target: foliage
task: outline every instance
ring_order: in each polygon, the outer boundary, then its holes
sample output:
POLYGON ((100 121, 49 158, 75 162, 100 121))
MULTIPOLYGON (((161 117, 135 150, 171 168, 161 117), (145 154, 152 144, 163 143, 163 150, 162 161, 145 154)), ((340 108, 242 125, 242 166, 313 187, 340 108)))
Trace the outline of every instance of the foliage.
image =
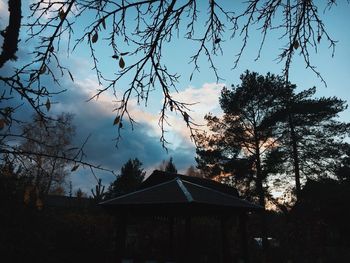
POLYGON ((111 183, 105 195, 105 199, 113 198, 133 191, 137 189, 143 180, 145 175, 145 171, 141 168, 142 164, 137 158, 133 159, 130 159, 122 166, 120 174, 116 177, 115 181, 111 183))
POLYGON ((0 164, 0 199, 3 201, 13 202, 12 205, 14 205, 18 202, 21 202, 23 199, 23 195, 25 187, 27 183, 27 179, 23 174, 21 168, 16 166, 10 158, 6 155, 4 162, 0 164))
POLYGON ((254 72, 246 71, 241 77, 241 84, 231 88, 233 89, 224 88, 221 94, 220 103, 224 113, 222 118, 217 117, 210 114, 206 115, 206 118, 210 133, 197 133, 198 144, 197 151, 197 159, 198 167, 202 170, 210 177, 230 174, 235 176, 233 178, 235 184, 240 190, 249 195, 256 191, 259 196, 260 204, 264 206, 265 202, 264 197, 263 182, 267 176, 263 163, 266 159, 267 153, 271 151, 276 145, 276 140, 273 125, 266 125, 266 120, 276 112, 281 106, 280 100, 281 96, 285 91, 283 78, 270 74, 262 76, 254 72))
POLYGON ((350 181, 350 148, 348 144, 346 150, 345 148, 345 153, 346 153, 341 159, 337 167, 336 167, 334 172, 336 177, 339 181, 350 181))
POLYGON ((87 197, 87 194, 84 192, 83 192, 81 188, 78 188, 75 194, 76 197, 79 198, 83 198, 87 197))
POLYGON ((102 179, 100 179, 99 178, 98 183, 95 187, 95 191, 94 189, 91 189, 91 192, 94 198, 97 202, 101 201, 105 193, 104 194, 105 186, 102 186, 102 179))
MULTIPOLYGON (((291 194, 291 189, 296 189, 296 199, 300 192, 302 184, 309 178, 318 179, 333 176, 346 172, 346 162, 349 151, 349 146, 345 141, 349 133, 350 124, 337 120, 338 115, 347 108, 346 102, 335 97, 328 97, 315 98, 316 87, 295 93, 296 86, 291 84, 286 85, 282 77, 267 75, 264 83, 263 77, 253 73, 246 72, 241 78, 243 83, 231 91, 226 88, 223 89, 220 102, 224 113, 222 118, 210 115, 206 116, 210 132, 198 133, 197 162, 199 168, 205 172, 207 176, 234 175, 231 179, 241 191, 251 195, 251 190, 259 192, 259 189, 252 188, 251 182, 263 181, 270 176, 266 183, 272 183, 280 190, 284 190, 287 195, 291 194), (291 183, 291 176, 295 181, 295 188, 291 183)), ((271 197, 267 192, 267 196, 271 197)))
POLYGON ((56 119, 52 119, 48 121, 44 121, 37 116, 34 116, 33 121, 24 125, 22 129, 25 140, 20 144, 19 149, 21 151, 23 158, 21 158, 20 162, 23 166, 23 172, 30 178, 30 182, 34 187, 38 189, 41 194, 47 194, 63 186, 68 173, 68 167, 70 164, 69 160, 60 157, 72 158, 73 153, 71 144, 75 129, 72 123, 73 116, 69 114, 61 114, 56 119), (32 155, 33 152, 38 154, 32 155))
POLYGON ((285 94, 284 106, 275 115, 270 118, 269 122, 276 124, 275 129, 282 134, 278 146, 274 150, 269 157, 269 173, 283 173, 294 176, 295 180, 296 194, 300 193, 302 183, 307 179, 318 179, 325 177, 333 176, 343 157, 347 155, 348 145, 345 141, 349 133, 350 124, 336 119, 347 107, 346 102, 336 97, 327 97, 315 98, 316 87, 314 87, 295 94, 295 86, 291 86, 290 92, 285 94))
POLYGON ((187 169, 185 174, 188 176, 197 177, 203 177, 203 175, 200 170, 197 169, 192 165, 187 169))
MULTIPOLYGON (((210 133, 198 133, 197 138, 198 143, 197 150, 197 158, 198 168, 203 169, 209 176, 226 175, 228 174, 233 175, 233 183, 240 192, 251 198, 257 198, 260 206, 266 208, 266 197, 269 196, 267 180, 269 176, 265 163, 268 159, 268 154, 274 150, 278 145, 278 140, 281 135, 276 133, 275 127, 274 123, 270 121, 271 117, 281 110, 284 94, 289 93, 289 86, 282 77, 276 76, 269 73, 265 76, 259 75, 258 73, 246 71, 241 77, 241 84, 236 86, 232 86, 232 90, 227 88, 223 88, 220 99, 220 104, 224 114, 221 119, 208 113, 205 117, 210 133)), ((267 255, 268 243, 266 217, 262 213, 261 218, 262 241, 265 258, 267 255)))
POLYGON ((163 171, 170 173, 175 173, 175 174, 177 173, 177 169, 174 163, 173 164, 173 159, 171 156, 168 161, 164 160, 163 160, 161 164, 159 165, 158 170, 163 171))

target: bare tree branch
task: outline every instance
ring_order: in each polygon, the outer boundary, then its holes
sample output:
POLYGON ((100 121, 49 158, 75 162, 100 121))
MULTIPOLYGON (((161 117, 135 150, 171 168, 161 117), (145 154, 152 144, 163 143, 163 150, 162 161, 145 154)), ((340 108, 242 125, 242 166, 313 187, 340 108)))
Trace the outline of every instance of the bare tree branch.
MULTIPOLYGON (((319 10, 322 3, 327 11, 338 1, 330 0, 322 2, 309 0, 249 0, 242 4, 243 9, 237 8, 238 4, 230 4, 217 0, 200 1, 196 0, 120 0, 116 1, 106 0, 42 0, 33 2, 30 7, 31 13, 23 27, 26 31, 27 36, 24 43, 34 46, 31 53, 33 60, 21 67, 17 68, 11 76, 0 76, 0 83, 5 86, 5 94, 1 97, 1 101, 19 98, 29 104, 36 113, 45 117, 45 103, 54 93, 42 85, 42 78, 48 78, 60 86, 60 78, 67 73, 74 82, 73 76, 67 67, 62 65, 60 53, 66 49, 67 54, 75 51, 80 47, 87 47, 90 53, 92 64, 100 86, 92 98, 97 98, 105 92, 112 91, 117 102, 115 107, 117 124, 117 141, 120 139, 124 121, 129 121, 133 128, 136 121, 130 113, 130 99, 136 98, 137 102, 147 104, 153 91, 159 90, 163 95, 159 125, 162 132, 160 138, 162 145, 166 148, 165 127, 168 123, 167 114, 172 111, 183 117, 193 136, 197 126, 189 115, 191 105, 174 99, 171 94, 177 90, 180 75, 167 66, 164 60, 165 46, 175 38, 183 38, 195 44, 197 48, 189 58, 189 63, 193 66, 193 70, 189 75, 190 80, 200 69, 199 60, 203 57, 207 58, 209 66, 215 75, 217 81, 221 80, 216 56, 224 54, 221 44, 232 39, 241 39, 241 46, 237 55, 233 60, 233 68, 238 65, 246 49, 249 39, 249 34, 256 29, 262 33, 262 37, 256 59, 260 58, 266 40, 271 33, 276 31, 284 43, 277 60, 283 63, 283 72, 287 83, 290 69, 294 57, 297 53, 303 58, 306 66, 326 84, 321 74, 312 62, 311 52, 317 52, 320 42, 327 42, 333 56, 336 42, 327 31, 319 10), (114 75, 110 77, 101 66, 97 45, 104 45, 110 52, 112 58, 119 66, 114 75), (204 27, 197 21, 198 13, 204 9, 200 16, 206 15, 204 27), (122 79, 130 81, 128 87, 121 89, 118 85, 122 79), (77 32, 81 27, 86 29, 81 33, 77 32)), ((10 9, 10 25, 17 25, 17 36, 11 40, 11 44, 18 44, 18 9, 10 9), (17 17, 16 23, 12 23, 11 17, 17 17)), ((1 122, 7 125, 12 117, 1 108, 1 122)), ((3 52, 8 53, 13 59, 15 50, 9 53, 3 46, 3 52)), ((20 4, 19 0, 10 0, 8 4, 15 3, 20 4)), ((9 28, 4 34, 9 34, 9 28)))

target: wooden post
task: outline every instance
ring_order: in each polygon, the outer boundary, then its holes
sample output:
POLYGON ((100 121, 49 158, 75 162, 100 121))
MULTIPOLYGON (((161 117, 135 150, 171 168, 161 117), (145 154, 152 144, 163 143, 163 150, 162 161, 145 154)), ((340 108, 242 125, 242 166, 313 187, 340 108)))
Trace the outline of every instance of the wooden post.
POLYGON ((127 220, 126 215, 120 215, 118 219, 116 221, 116 225, 115 248, 116 263, 121 263, 124 255, 125 255, 126 236, 127 220))
POLYGON ((169 225, 168 223, 169 231, 169 241, 168 256, 170 260, 172 260, 174 259, 173 255, 174 245, 174 216, 169 216, 169 225))
POLYGON ((241 246, 241 252, 240 250, 241 257, 244 261, 245 263, 248 262, 248 256, 247 237, 247 232, 246 225, 247 217, 246 212, 242 212, 239 216, 239 230, 241 246))
POLYGON ((185 219, 185 241, 184 243, 185 245, 183 258, 183 262, 191 262, 192 255, 191 254, 191 218, 192 217, 188 216, 185 219))
POLYGON ((227 221, 227 217, 223 216, 220 218, 221 234, 221 241, 222 257, 222 261, 223 263, 227 263, 231 260, 229 258, 228 243, 227 226, 228 219, 227 221))

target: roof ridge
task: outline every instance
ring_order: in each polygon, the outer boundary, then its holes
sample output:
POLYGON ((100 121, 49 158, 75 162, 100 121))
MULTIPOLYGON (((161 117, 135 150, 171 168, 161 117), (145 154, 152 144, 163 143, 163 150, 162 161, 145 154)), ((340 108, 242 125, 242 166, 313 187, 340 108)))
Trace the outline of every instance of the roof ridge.
POLYGON ((176 173, 173 173, 159 170, 155 169, 150 176, 146 178, 144 182, 145 182, 150 178, 151 178, 153 174, 160 177, 164 176, 164 174, 166 174, 174 179, 178 177, 182 180, 192 180, 210 184, 232 189, 237 191, 237 189, 236 188, 229 185, 218 182, 209 178, 193 176, 176 173))
POLYGON ((261 207, 261 206, 250 202, 244 199, 239 198, 241 197, 236 197, 236 196, 225 193, 222 192, 215 189, 214 189, 204 186, 185 180, 181 180, 189 184, 195 185, 195 186, 209 190, 220 194, 224 196, 226 196, 234 199, 247 204, 251 206, 256 206, 261 207))
POLYGON ((109 199, 99 203, 100 204, 102 205, 106 203, 126 197, 130 195, 142 192, 147 191, 150 189, 156 188, 172 182, 175 181, 176 181, 177 178, 175 178, 159 184, 158 184, 145 188, 128 193, 111 199, 109 199))
POLYGON ((188 190, 183 183, 181 178, 177 177, 176 180, 177 183, 180 188, 185 196, 188 202, 193 202, 194 200, 194 199, 191 194, 188 190))

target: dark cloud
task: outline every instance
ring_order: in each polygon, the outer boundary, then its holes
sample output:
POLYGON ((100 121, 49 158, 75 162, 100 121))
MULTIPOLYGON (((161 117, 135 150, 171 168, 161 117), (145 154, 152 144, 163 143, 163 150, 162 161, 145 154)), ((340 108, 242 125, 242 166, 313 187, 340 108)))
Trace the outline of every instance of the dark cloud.
MULTIPOLYGON (((74 84, 67 82, 62 87, 69 85, 69 89, 55 98, 58 103, 53 105, 53 111, 61 112, 65 110, 74 114, 74 124, 76 127, 77 134, 74 140, 74 145, 81 145, 89 135, 89 139, 84 149, 87 161, 115 171, 119 173, 121 167, 129 158, 137 158, 143 163, 143 167, 149 172, 158 167, 163 160, 167 160, 172 156, 179 171, 185 171, 190 165, 194 163, 194 151, 193 146, 185 142, 176 149, 172 149, 170 144, 168 152, 163 148, 156 134, 152 135, 154 127, 141 120, 132 129, 128 123, 125 123, 122 132, 122 137, 116 148, 117 129, 113 124, 114 116, 112 112, 112 106, 102 98, 101 101, 93 101, 87 102, 91 88, 89 81, 85 81, 87 87, 81 86, 81 82, 74 84)), ((85 169, 72 176, 72 180, 76 187, 89 190, 95 182, 89 170, 85 169)), ((109 184, 114 178, 114 176, 105 172, 97 172, 96 176, 102 179, 105 184, 109 184)))
MULTIPOLYGON (((158 167, 163 160, 167 160, 172 157, 179 172, 184 171, 194 162, 194 147, 184 140, 182 144, 177 143, 176 150, 170 144, 168 152, 163 148, 159 140, 159 135, 153 126, 140 118, 133 130, 126 122, 122 131, 122 137, 117 148, 115 139, 117 135, 117 129, 113 124, 114 117, 113 112, 112 96, 106 96, 98 101, 87 101, 96 89, 95 82, 91 79, 85 77, 89 75, 85 73, 79 74, 87 69, 85 64, 84 66, 78 61, 72 61, 74 67, 80 69, 76 71, 75 82, 72 82, 67 74, 60 78, 61 87, 54 84, 50 78, 46 75, 42 76, 41 85, 47 87, 53 92, 58 92, 66 89, 66 91, 50 98, 52 105, 49 114, 58 114, 62 112, 69 112, 74 114, 74 124, 76 128, 76 135, 73 141, 74 146, 79 146, 90 136, 88 142, 84 148, 86 155, 86 161, 113 170, 119 173, 121 167, 129 158, 137 158, 143 163, 143 167, 149 172, 158 167)), ((73 183, 74 189, 80 188, 87 192, 89 192, 96 182, 90 170, 82 167, 77 171, 72 173, 71 178, 73 183)), ((28 121, 34 112, 27 103, 18 97, 11 101, 12 106, 22 104, 24 105, 16 111, 16 116, 22 120, 28 121)), ((108 185, 115 178, 111 173, 96 171, 96 176, 102 179, 104 184, 108 185)), ((9 75, 13 72, 14 62, 9 62, 0 72, 3 76, 9 75)), ((26 50, 21 49, 19 52, 21 61, 16 61, 23 63, 29 59, 25 54, 27 54, 26 50)))

